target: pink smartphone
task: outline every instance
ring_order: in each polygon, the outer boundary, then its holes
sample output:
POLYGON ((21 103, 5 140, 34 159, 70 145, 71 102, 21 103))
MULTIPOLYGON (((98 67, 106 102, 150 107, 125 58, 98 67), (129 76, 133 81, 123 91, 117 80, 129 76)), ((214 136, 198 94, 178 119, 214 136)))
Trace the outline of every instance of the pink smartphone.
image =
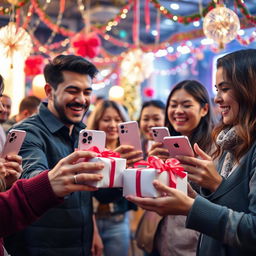
POLYGON ((153 140, 156 142, 163 142, 164 138, 165 137, 166 137, 170 136, 169 131, 167 127, 152 127, 151 129, 153 137, 153 140))
POLYGON ((118 124, 118 128, 120 143, 122 145, 129 145, 133 146, 135 150, 142 150, 141 144, 140 133, 137 121, 130 121, 128 122, 120 123, 118 124))
POLYGON ((103 131, 94 130, 90 130, 82 129, 79 134, 78 149, 83 150, 89 149, 90 148, 94 146, 98 147, 99 150, 102 151, 105 149, 106 139, 106 133, 103 131))
POLYGON ((171 157, 175 157, 176 155, 189 156, 194 156, 194 152, 190 144, 189 140, 187 136, 171 136, 169 137, 165 137, 164 140, 164 147, 168 149, 170 156, 171 157))
POLYGON ((2 158, 4 158, 8 155, 17 155, 19 152, 23 142, 26 135, 26 132, 22 130, 17 130, 13 129, 9 131, 7 135, 5 144, 4 145, 1 155, 2 158))

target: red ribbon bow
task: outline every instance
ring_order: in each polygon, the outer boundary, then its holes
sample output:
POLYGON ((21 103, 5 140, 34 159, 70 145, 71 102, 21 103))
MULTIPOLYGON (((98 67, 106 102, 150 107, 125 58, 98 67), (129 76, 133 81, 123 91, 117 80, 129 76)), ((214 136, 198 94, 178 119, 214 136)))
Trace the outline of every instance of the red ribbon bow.
POLYGON ((184 169, 181 165, 180 167, 180 161, 174 158, 169 158, 171 159, 167 159, 165 163, 165 171, 168 171, 169 175, 170 188, 171 187, 176 188, 177 184, 177 181, 176 176, 183 178, 186 176, 186 172, 185 174, 184 169))
POLYGON ((163 161, 159 158, 155 156, 149 156, 147 160, 148 161, 141 160, 143 161, 139 161, 135 163, 134 162, 134 167, 137 168, 139 168, 141 166, 145 166, 145 167, 157 169, 161 171, 165 171, 165 165, 163 161))
POLYGON ((173 158, 167 159, 165 163, 159 158, 155 156, 149 156, 147 160, 148 161, 141 160, 143 161, 136 162, 134 165, 135 168, 138 168, 136 175, 136 195, 142 197, 140 183, 142 182, 140 181, 141 175, 141 170, 142 170, 141 166, 144 166, 148 168, 153 168, 159 170, 158 173, 163 173, 161 172, 167 171, 169 174, 169 181, 170 187, 176 188, 177 184, 177 181, 176 176, 183 178, 186 176, 186 172, 185 174, 184 169, 181 165, 180 167, 180 163, 177 159, 173 158))
POLYGON ((100 152, 99 148, 96 146, 94 146, 88 149, 88 151, 91 151, 97 153, 97 156, 100 157, 104 157, 108 158, 113 157, 120 158, 120 153, 112 151, 113 150, 107 150, 100 152))

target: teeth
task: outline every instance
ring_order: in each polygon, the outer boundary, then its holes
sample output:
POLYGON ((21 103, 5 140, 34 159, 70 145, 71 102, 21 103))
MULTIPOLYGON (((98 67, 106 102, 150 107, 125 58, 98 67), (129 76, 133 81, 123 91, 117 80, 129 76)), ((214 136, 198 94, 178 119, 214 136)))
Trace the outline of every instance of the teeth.
POLYGON ((179 122, 183 122, 187 120, 184 118, 176 118, 175 120, 179 122))
POLYGON ((228 111, 229 111, 230 108, 228 107, 222 107, 221 110, 222 113, 224 113, 228 111))

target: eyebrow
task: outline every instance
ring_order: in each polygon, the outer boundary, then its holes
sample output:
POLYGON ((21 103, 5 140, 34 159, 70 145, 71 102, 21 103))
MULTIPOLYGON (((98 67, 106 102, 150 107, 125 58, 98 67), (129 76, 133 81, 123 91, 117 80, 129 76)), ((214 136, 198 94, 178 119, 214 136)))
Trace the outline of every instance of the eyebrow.
POLYGON ((215 85, 215 88, 224 86, 225 85, 230 85, 230 83, 226 81, 223 81, 217 85, 215 85))
MULTIPOLYGON (((193 101, 189 100, 183 100, 185 101, 181 101, 181 103, 191 103, 193 101)), ((171 102, 175 102, 175 103, 179 101, 175 100, 171 100, 171 102)))

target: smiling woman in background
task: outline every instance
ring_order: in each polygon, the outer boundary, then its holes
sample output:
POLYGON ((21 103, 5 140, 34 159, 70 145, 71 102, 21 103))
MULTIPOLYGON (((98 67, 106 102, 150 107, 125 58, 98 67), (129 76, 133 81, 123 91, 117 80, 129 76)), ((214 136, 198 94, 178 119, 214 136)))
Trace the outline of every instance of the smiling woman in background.
POLYGON ((162 101, 158 100, 151 100, 143 103, 140 113, 140 114, 138 122, 140 129, 140 130, 142 137, 142 147, 144 159, 147 157, 148 151, 149 151, 151 147, 153 142, 153 138, 151 128, 154 127, 160 127, 164 126, 164 117, 165 105, 162 101))

